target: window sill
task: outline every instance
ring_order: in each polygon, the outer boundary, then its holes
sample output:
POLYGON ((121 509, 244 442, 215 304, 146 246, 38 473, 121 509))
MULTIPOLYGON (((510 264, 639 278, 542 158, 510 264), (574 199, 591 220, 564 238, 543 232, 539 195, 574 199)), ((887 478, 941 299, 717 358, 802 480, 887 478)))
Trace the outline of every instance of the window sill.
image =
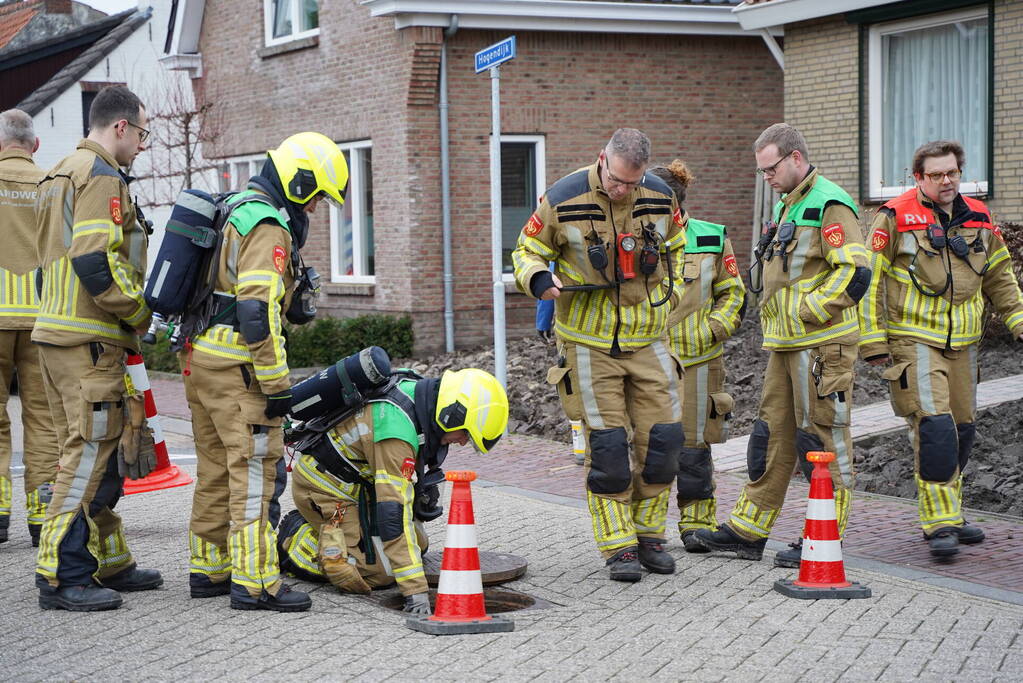
POLYGON ((319 35, 300 38, 283 43, 267 46, 257 50, 257 56, 263 59, 274 57, 283 54, 302 50, 317 47, 319 42, 319 35))
POLYGON ((375 284, 369 283, 325 283, 320 286, 324 294, 329 295, 362 296, 374 296, 375 292, 375 284))

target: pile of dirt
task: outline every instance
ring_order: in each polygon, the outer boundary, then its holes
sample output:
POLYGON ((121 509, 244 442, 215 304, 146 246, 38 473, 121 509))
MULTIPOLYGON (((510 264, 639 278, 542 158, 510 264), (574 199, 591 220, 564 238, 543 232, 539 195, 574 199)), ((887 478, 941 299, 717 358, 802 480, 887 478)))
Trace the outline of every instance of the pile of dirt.
MULTIPOLYGON (((1019 472, 1020 455, 1019 412, 1023 406, 1017 405, 1015 414, 1008 405, 1004 410, 990 411, 980 419, 992 424, 979 424, 973 460, 967 471, 968 479, 965 497, 967 506, 1023 514, 1023 480, 1019 472), (1003 413, 1013 419, 1000 421, 989 416, 1003 413), (1007 451, 998 445, 1015 444, 1016 451, 1007 451), (1015 452, 1015 459, 1001 457, 1001 452, 1015 452), (1005 470, 1002 465, 1014 461, 1015 467, 1005 470), (1011 438, 1011 425, 1015 425, 1015 439, 1011 438)), ((558 362, 556 350, 536 337, 508 341, 507 348, 507 371, 510 406, 509 431, 570 443, 570 430, 560 407, 555 388, 546 382, 547 369, 558 362)), ((732 437, 748 433, 756 416, 768 353, 761 348, 762 334, 756 316, 748 315, 740 330, 725 343, 726 389, 736 400, 728 431, 732 437)), ((866 444, 856 444, 860 486, 865 490, 911 498, 916 496, 911 474, 912 458, 905 436, 898 435, 866 444)), ((493 347, 482 347, 423 358, 395 360, 395 366, 410 367, 426 376, 439 376, 444 370, 475 367, 494 372, 493 347)), ((1021 372, 1022 345, 1011 341, 1007 335, 991 336, 982 343, 980 354, 981 380, 993 379, 1021 372)), ((888 400, 887 382, 881 378, 883 368, 857 362, 853 407, 888 400)))

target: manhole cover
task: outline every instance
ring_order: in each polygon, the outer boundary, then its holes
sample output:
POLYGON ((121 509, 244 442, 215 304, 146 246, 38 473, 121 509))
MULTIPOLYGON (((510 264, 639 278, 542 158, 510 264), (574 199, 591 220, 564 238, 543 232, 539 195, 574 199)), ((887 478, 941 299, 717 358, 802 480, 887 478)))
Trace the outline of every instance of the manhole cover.
MULTIPOLYGON (((488 615, 531 609, 548 608, 553 606, 553 604, 540 598, 536 598, 527 594, 505 588, 483 587, 485 610, 488 615)), ((396 589, 383 594, 371 596, 383 607, 398 611, 402 610, 404 603, 404 597, 396 589)), ((429 592, 431 605, 436 605, 436 590, 431 588, 429 592)))
MULTIPOLYGON (((482 582, 485 586, 498 585, 519 578, 525 574, 528 564, 524 557, 511 554, 480 551, 479 555, 481 568, 482 582)), ((442 552, 428 552, 423 558, 424 569, 428 583, 432 586, 438 585, 442 556, 442 552)))

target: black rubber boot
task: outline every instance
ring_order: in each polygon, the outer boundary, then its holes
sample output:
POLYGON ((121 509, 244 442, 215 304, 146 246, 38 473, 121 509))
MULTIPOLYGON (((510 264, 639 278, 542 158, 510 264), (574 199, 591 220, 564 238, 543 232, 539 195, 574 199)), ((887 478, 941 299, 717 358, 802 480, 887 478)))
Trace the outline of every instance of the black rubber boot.
POLYGON ((636 547, 632 546, 620 550, 605 562, 609 568, 611 580, 627 582, 636 582, 640 581, 642 577, 640 564, 636 547))
POLYGON ((28 530, 31 538, 32 546, 37 547, 39 546, 41 530, 42 524, 33 524, 29 523, 28 526, 28 530))
POLYGON ((738 559, 742 559, 758 561, 762 559, 763 551, 766 544, 766 538, 755 541, 750 541, 741 537, 726 525, 720 525, 716 531, 700 529, 695 532, 695 539, 710 550, 735 552, 738 559))
POLYGON ((122 599, 119 593, 114 590, 94 585, 78 586, 63 586, 56 588, 47 585, 39 587, 39 605, 41 609, 48 610, 62 609, 72 611, 85 612, 111 610, 120 607, 122 603, 122 599))
POLYGON ((785 568, 799 568, 801 563, 802 537, 796 542, 790 543, 788 549, 779 552, 775 555, 774 562, 774 567, 785 568))
POLYGON ((132 567, 102 581, 103 586, 119 592, 132 592, 156 589, 163 585, 163 579, 158 570, 140 569, 136 567, 132 567))
POLYGON ((271 595, 264 589, 258 598, 250 595, 245 587, 232 583, 230 591, 230 608, 241 610, 268 610, 282 612, 297 612, 309 610, 312 601, 306 592, 292 590, 291 586, 282 584, 277 595, 271 595))
POLYGON ((676 567, 675 559, 664 550, 663 540, 639 537, 638 558, 641 565, 651 572, 662 574, 674 574, 676 567))
POLYGON ((189 577, 189 581, 190 597, 198 599, 215 597, 227 595, 231 592, 231 583, 229 579, 218 582, 214 582, 207 576, 203 574, 195 572, 190 572, 189 577))
POLYGON ((985 534, 982 529, 965 521, 963 526, 959 528, 958 540, 962 544, 970 545, 979 543, 985 540, 985 534))
POLYGON ((700 543, 695 537, 696 529, 687 529, 686 531, 682 532, 681 537, 685 551, 688 553, 695 553, 700 554, 709 552, 709 549, 700 543))
POLYGON ((0 518, 0 543, 8 542, 8 532, 10 520, 10 515, 2 515, 0 518))
POLYGON ((938 557, 949 557, 959 553, 959 538, 958 527, 945 527, 937 531, 932 535, 928 537, 931 555, 938 557))

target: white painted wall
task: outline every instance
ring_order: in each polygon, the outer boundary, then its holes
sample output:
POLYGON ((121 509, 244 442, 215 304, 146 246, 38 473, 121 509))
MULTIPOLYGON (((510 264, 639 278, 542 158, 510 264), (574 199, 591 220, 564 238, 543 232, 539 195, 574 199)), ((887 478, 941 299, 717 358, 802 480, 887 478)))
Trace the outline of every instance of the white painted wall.
MULTIPOLYGON (((140 8, 153 7, 152 17, 88 72, 81 81, 124 83, 142 99, 154 128, 158 124, 152 117, 165 109, 168 93, 183 93, 189 106, 192 101, 192 89, 187 72, 166 70, 158 61, 163 49, 171 4, 170 0, 140 0, 140 8)), ((35 156, 36 163, 43 168, 49 168, 73 151, 83 136, 82 93, 79 85, 74 83, 33 119, 40 146, 35 156)), ((141 179, 131 186, 147 218, 153 221, 156 231, 150 239, 149 264, 153 263, 172 204, 184 184, 181 176, 158 181, 146 180, 155 161, 161 169, 171 168, 175 161, 166 154, 145 150, 136 160, 130 173, 141 179)), ((218 189, 216 173, 211 169, 193 186, 209 190, 218 189)))

